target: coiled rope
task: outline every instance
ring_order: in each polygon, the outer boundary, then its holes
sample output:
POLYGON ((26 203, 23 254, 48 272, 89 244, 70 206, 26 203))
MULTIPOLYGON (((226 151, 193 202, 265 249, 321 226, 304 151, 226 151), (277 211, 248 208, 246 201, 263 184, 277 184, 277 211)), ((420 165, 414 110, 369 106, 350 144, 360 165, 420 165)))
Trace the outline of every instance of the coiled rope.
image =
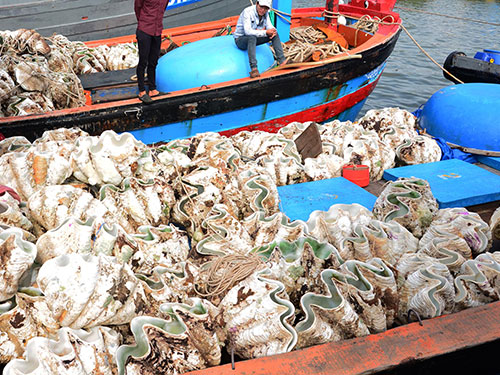
POLYGON ((244 255, 238 254, 231 254, 217 257, 214 261, 210 262, 208 267, 200 271, 200 279, 201 289, 195 288, 196 293, 204 297, 216 297, 226 292, 241 281, 247 278, 262 266, 264 262, 261 256, 257 252, 244 255))

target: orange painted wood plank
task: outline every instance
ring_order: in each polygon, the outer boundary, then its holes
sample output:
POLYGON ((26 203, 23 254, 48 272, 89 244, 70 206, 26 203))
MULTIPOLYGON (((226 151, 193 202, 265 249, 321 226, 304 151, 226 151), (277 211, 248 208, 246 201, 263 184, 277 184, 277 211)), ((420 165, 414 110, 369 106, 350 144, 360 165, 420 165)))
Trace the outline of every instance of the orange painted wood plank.
POLYGON ((461 312, 423 321, 423 327, 416 323, 395 328, 382 333, 354 339, 320 345, 284 354, 237 362, 234 371, 229 364, 187 373, 191 375, 279 375, 287 374, 306 375, 329 375, 340 374, 344 375, 367 374, 389 369, 414 360, 422 360, 492 342, 500 338, 500 301, 487 305, 470 309, 461 312))

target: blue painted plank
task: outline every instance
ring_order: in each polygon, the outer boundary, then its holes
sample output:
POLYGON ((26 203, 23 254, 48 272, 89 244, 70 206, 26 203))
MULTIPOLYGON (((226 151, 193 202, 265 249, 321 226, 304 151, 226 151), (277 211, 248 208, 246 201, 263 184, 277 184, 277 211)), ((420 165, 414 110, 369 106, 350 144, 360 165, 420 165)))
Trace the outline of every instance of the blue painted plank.
POLYGON ((334 204, 346 204, 359 203, 371 211, 377 197, 368 192, 362 188, 342 177, 336 178, 328 179, 278 187, 278 192, 280 199, 280 209, 292 220, 300 220, 307 221, 311 213, 316 210, 327 211, 334 204))
POLYGON ((490 167, 500 171, 500 157, 492 157, 476 155, 476 159, 480 162, 490 167))
POLYGON ((387 180, 395 180, 400 177, 414 177, 421 178, 429 182, 432 192, 439 204, 440 208, 457 207, 464 207, 500 200, 500 176, 486 170, 475 165, 456 159, 451 159, 430 163, 403 167, 386 170, 383 177, 387 180))
MULTIPOLYGON (((183 138, 188 138, 203 132, 218 132, 247 126, 266 121, 270 121, 288 115, 301 112, 327 103, 332 103, 341 98, 354 92, 378 79, 386 64, 383 64, 367 74, 352 79, 342 85, 334 95, 332 90, 326 88, 289 98, 277 100, 264 104, 248 107, 233 111, 191 120, 160 125, 153 128, 146 128, 130 131, 135 138, 147 144, 183 138)), ((341 121, 354 120, 361 109, 362 104, 355 106, 338 117, 341 121)))

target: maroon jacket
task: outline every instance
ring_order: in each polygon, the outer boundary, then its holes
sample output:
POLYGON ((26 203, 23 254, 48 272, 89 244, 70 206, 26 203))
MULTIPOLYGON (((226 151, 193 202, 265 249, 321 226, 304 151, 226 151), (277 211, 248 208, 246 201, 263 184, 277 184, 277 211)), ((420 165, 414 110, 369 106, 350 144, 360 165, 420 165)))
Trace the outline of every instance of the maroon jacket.
POLYGON ((145 33, 153 36, 157 36, 161 35, 163 28, 163 16, 169 0, 134 0, 134 9, 138 23, 138 27, 137 28, 145 33))

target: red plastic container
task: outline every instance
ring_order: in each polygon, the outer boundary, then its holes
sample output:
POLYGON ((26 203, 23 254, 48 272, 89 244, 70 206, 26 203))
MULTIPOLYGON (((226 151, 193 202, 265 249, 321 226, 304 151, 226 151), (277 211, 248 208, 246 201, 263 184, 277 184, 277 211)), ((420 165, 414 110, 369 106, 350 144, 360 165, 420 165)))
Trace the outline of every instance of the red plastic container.
POLYGON ((369 167, 365 165, 344 165, 342 173, 343 177, 361 187, 368 186, 370 181, 369 176, 369 167))

